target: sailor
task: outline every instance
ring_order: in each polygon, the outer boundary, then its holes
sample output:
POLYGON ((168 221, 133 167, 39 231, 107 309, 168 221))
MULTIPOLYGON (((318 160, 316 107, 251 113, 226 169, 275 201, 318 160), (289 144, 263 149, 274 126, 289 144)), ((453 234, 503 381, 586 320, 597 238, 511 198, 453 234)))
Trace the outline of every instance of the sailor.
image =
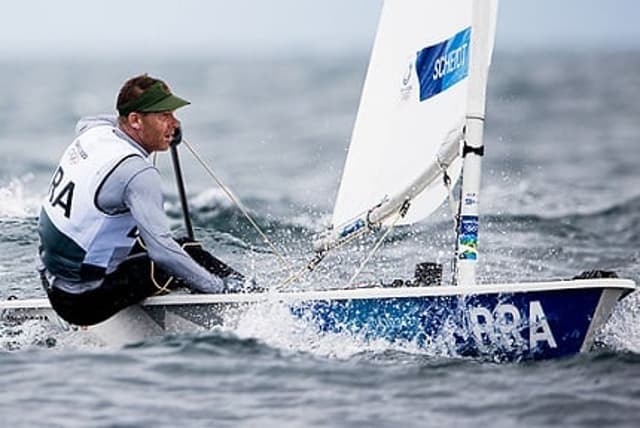
POLYGON ((152 295, 185 284, 194 292, 213 293, 225 292, 242 282, 242 276, 204 250, 199 243, 182 241, 182 246, 172 238, 163 205, 160 174, 148 158, 153 152, 164 151, 181 140, 180 122, 174 115, 175 110, 191 103, 172 94, 168 86, 162 81, 145 74, 131 78, 121 87, 116 104, 118 116, 98 116, 83 118, 77 124, 75 138, 65 151, 55 171, 41 210, 38 227, 40 242, 41 277, 53 309, 66 321, 78 325, 92 325, 107 319, 119 311, 152 295))

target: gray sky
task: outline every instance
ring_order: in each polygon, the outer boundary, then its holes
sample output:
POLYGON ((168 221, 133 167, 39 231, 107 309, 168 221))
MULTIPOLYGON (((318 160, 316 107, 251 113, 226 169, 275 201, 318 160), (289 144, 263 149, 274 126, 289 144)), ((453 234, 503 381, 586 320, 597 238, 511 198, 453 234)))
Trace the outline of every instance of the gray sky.
MULTIPOLYGON (((58 56, 90 57, 108 55, 129 56, 148 55, 164 57, 179 54, 218 55, 227 52, 241 56, 293 52, 367 52, 372 43, 382 0, 181 0, 177 1, 149 0, 111 0, 107 2, 86 0, 22 0, 8 2, 4 5, 0 30, 0 58, 58 56)), ((603 49, 640 48, 640 2, 636 0, 501 0, 496 49, 517 50, 533 46, 541 49, 594 48, 603 49)))

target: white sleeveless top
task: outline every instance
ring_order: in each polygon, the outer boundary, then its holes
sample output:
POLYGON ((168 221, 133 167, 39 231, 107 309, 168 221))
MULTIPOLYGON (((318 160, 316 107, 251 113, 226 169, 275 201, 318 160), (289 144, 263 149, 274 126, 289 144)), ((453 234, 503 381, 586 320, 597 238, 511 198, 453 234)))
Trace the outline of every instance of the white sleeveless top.
POLYGON ((107 214, 97 206, 97 196, 101 186, 115 168, 126 159, 133 156, 145 157, 129 143, 118 136, 114 127, 106 125, 92 128, 79 135, 65 151, 52 180, 48 194, 43 203, 43 212, 48 218, 40 221, 40 232, 46 267, 52 273, 71 280, 82 280, 81 269, 99 270, 106 274, 114 270, 129 253, 135 241, 135 222, 129 211, 115 214, 107 214), (61 240, 72 240, 77 245, 60 245, 61 240))

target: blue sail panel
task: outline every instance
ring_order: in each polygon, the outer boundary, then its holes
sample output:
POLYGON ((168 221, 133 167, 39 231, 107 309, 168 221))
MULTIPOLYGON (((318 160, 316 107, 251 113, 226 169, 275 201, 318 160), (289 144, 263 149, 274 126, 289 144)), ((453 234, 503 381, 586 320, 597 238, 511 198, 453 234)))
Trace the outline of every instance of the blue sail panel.
POLYGON ((471 28, 468 27, 447 40, 425 48, 417 53, 416 64, 416 71, 418 75, 420 86, 420 101, 424 101, 448 89, 468 76, 469 70, 469 60, 471 33, 471 28))

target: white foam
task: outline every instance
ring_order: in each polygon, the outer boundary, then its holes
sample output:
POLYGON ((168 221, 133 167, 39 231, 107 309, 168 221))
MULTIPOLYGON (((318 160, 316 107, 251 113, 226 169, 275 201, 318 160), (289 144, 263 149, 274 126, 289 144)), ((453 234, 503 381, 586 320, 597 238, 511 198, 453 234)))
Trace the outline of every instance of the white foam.
POLYGON ((0 217, 5 218, 24 218, 36 216, 38 211, 42 196, 29 194, 26 190, 24 184, 32 180, 33 175, 28 175, 21 178, 15 178, 11 179, 8 185, 0 187, 0 217))
POLYGON ((233 206, 233 204, 222 190, 218 188, 211 188, 199 193, 191 198, 190 197, 190 202, 196 210, 205 208, 214 209, 227 209, 233 206))
POLYGON ((257 339, 271 347, 284 350, 288 352, 304 352, 320 357, 326 357, 340 359, 348 359, 358 354, 365 353, 379 354, 388 351, 397 351, 412 354, 436 356, 451 355, 450 348, 446 337, 431 338, 425 349, 414 342, 398 341, 392 343, 382 338, 376 339, 355 336, 351 333, 332 333, 320 331, 313 321, 292 314, 289 307, 283 303, 269 302, 265 303, 227 313, 224 322, 225 329, 229 330, 239 337, 257 339))
POLYGON ((48 327, 48 325, 40 320, 28 320, 18 325, 4 324, 0 325, 0 349, 12 351, 33 347, 38 347, 42 346, 49 347, 56 345, 56 339, 48 327))
POLYGON ((597 340, 603 343, 608 347, 617 351, 640 353, 640 292, 635 292, 618 303, 611 317, 605 325, 597 335, 597 340))

